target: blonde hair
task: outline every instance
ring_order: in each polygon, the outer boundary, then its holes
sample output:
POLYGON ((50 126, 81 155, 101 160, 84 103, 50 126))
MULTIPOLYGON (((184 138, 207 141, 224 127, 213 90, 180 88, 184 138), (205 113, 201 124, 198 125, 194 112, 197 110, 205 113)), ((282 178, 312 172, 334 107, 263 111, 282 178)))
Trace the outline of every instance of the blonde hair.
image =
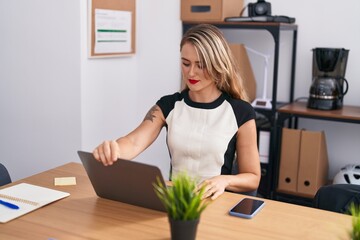
POLYGON ((241 99, 247 101, 249 101, 247 93, 245 89, 242 77, 241 77, 238 65, 233 55, 229 46, 222 33, 218 28, 210 24, 199 24, 189 29, 184 35, 180 44, 180 51, 185 43, 190 43, 194 46, 196 50, 203 68, 212 79, 214 79, 215 83, 219 90, 227 93, 232 97, 236 99, 241 99))

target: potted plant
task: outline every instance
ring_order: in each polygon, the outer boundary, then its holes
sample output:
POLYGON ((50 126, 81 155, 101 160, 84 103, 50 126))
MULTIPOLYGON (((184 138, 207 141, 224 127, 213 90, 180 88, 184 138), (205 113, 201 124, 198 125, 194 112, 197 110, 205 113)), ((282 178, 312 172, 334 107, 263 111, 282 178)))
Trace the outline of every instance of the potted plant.
POLYGON ((360 211, 359 206, 356 206, 353 202, 350 206, 350 212, 352 216, 352 226, 351 239, 354 240, 360 240, 360 211))
POLYGON ((171 233, 171 240, 188 240, 195 239, 198 225, 202 211, 207 207, 208 203, 202 199, 205 187, 197 189, 196 181, 190 177, 186 173, 182 173, 173 178, 171 187, 164 186, 159 179, 154 185, 155 192, 166 208, 170 225, 171 233))

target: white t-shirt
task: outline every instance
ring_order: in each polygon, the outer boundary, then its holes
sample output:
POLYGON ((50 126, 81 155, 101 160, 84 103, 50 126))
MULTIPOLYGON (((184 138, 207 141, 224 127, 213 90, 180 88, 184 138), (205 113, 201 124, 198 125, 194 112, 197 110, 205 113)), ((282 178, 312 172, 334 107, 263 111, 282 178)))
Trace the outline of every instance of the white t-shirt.
POLYGON ((157 103, 164 115, 166 120, 167 138, 167 143, 171 159, 172 175, 173 176, 180 172, 186 172, 200 182, 206 179, 222 174, 231 174, 232 167, 236 149, 236 135, 239 127, 249 120, 255 118, 255 112, 251 105, 245 101, 231 98, 228 94, 224 93, 217 99, 210 103, 201 103, 193 102, 189 97, 187 89, 180 93, 164 96, 157 103))

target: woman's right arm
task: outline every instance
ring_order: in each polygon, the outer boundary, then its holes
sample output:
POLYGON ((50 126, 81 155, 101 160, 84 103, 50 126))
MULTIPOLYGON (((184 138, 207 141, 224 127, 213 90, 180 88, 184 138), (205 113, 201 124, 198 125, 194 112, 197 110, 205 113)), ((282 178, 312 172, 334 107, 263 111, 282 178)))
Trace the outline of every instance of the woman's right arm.
POLYGON ((105 165, 112 165, 118 158, 127 159, 129 160, 134 158, 142 152, 154 142, 158 136, 162 128, 165 124, 165 119, 163 114, 158 105, 154 105, 148 112, 141 124, 134 130, 127 135, 116 140, 109 141, 105 141, 93 150, 93 154, 96 160, 100 161, 105 165))

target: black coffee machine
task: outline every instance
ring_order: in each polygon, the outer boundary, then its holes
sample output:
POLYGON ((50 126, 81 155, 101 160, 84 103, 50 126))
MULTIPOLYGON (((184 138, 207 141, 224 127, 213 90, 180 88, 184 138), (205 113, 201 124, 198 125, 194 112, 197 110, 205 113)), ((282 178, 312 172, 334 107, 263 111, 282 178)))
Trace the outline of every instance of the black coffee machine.
POLYGON ((316 48, 312 50, 313 52, 313 65, 312 78, 313 76, 312 84, 310 88, 310 96, 308 100, 308 108, 324 110, 332 110, 341 108, 343 104, 343 98, 348 90, 348 83, 345 77, 346 66, 349 50, 341 48, 316 48))

